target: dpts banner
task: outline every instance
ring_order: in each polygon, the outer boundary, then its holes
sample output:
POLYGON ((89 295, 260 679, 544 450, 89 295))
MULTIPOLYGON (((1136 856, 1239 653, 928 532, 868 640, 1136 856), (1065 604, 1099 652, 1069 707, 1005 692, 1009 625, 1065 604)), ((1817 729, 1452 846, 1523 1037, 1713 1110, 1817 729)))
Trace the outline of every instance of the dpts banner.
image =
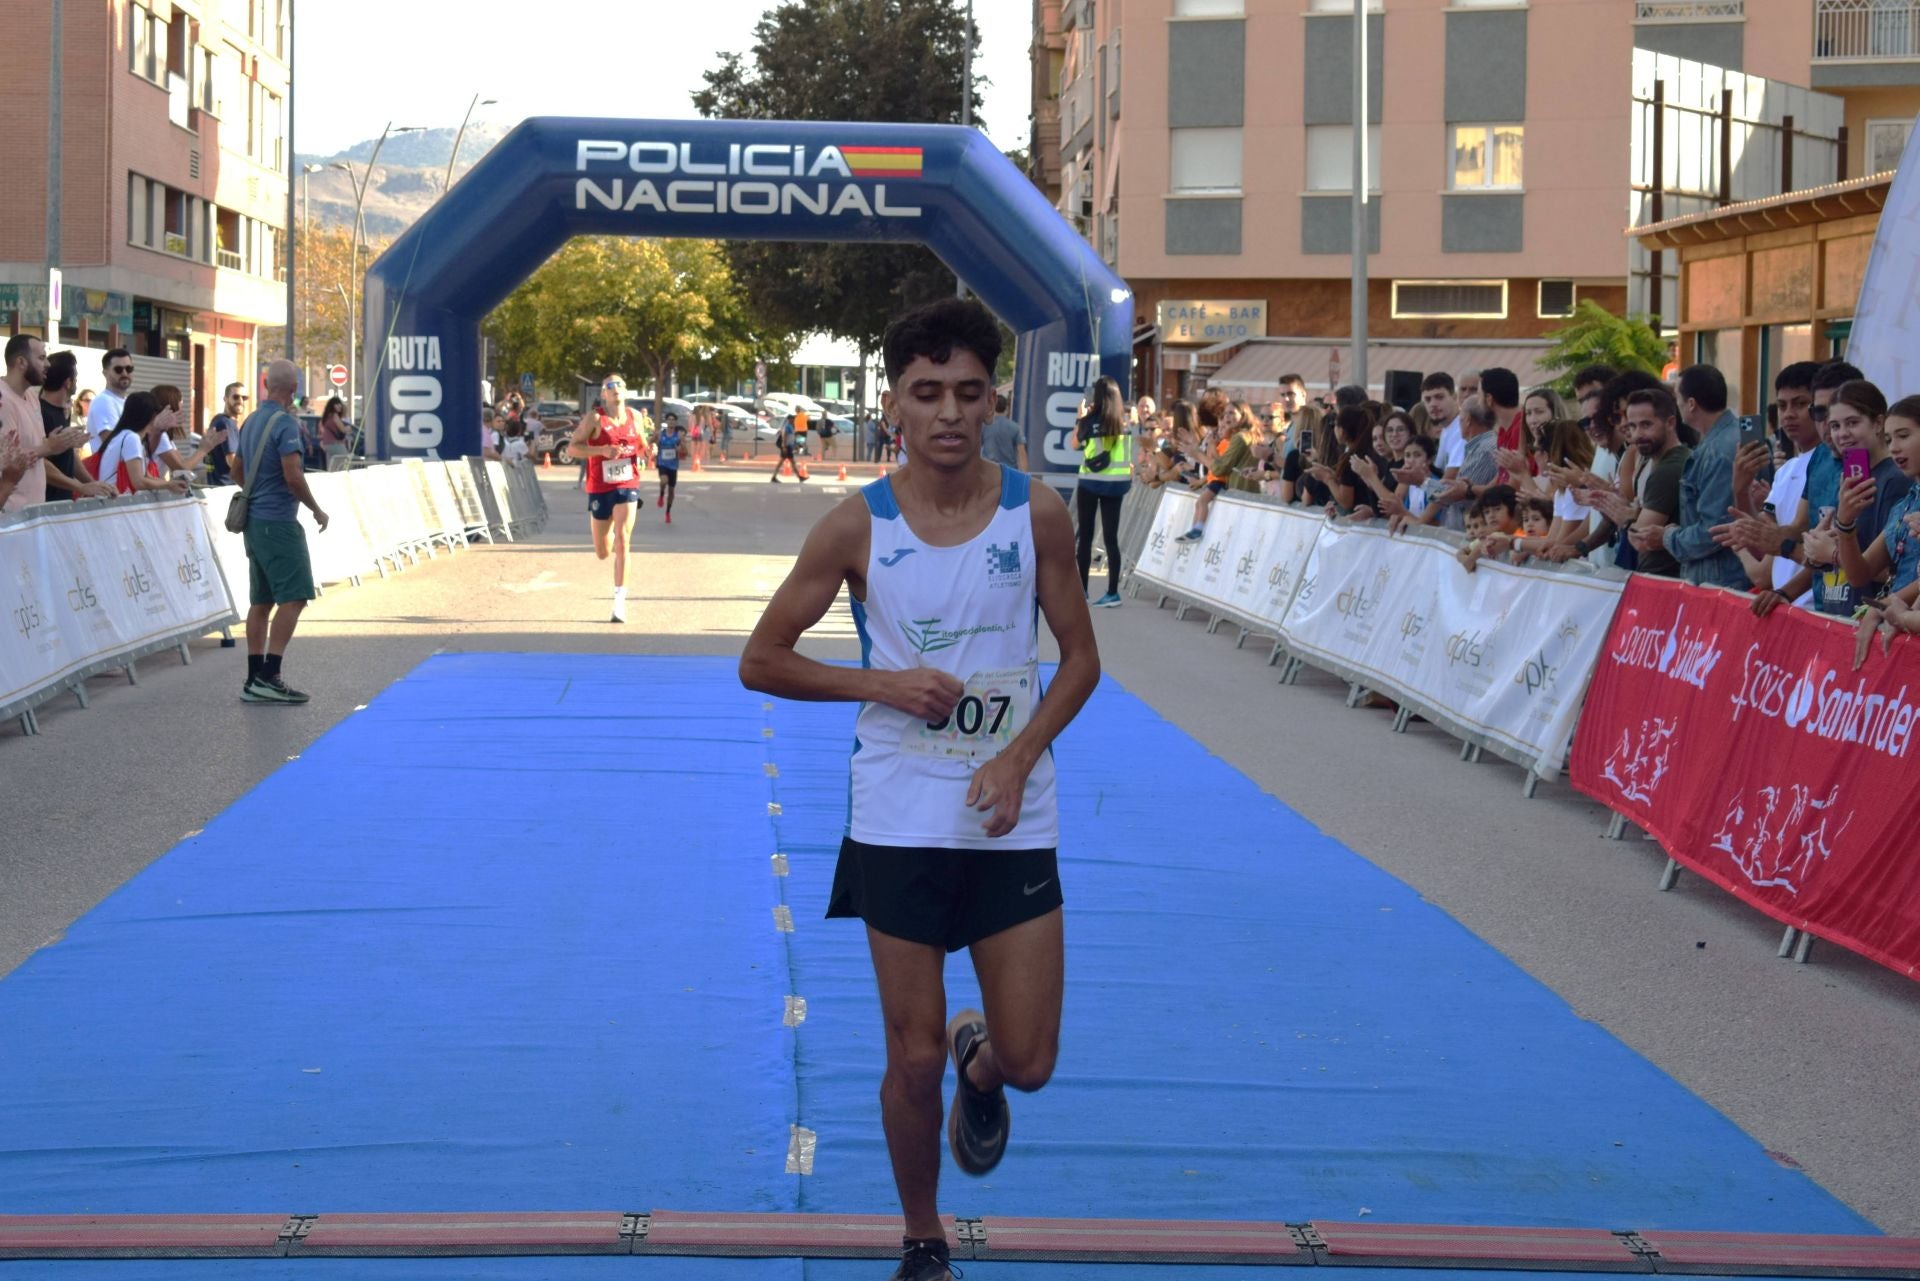
POLYGON ((1068 443, 1080 398, 1096 375, 1110 375, 1128 391, 1133 295, 1018 169, 978 130, 954 126, 748 121, 652 121, 534 118, 511 132, 372 265, 366 279, 365 346, 372 375, 365 393, 372 452, 381 457, 470 455, 480 453, 479 321, 567 239, 585 234, 810 241, 918 242, 932 249, 1018 336, 1011 416, 1024 425, 1035 470, 1072 472, 1080 461, 1068 443))
POLYGON ((1842 944, 1910 977, 1920 977, 1920 866, 1914 829, 1915 729, 1920 717, 1920 644, 1902 637, 1885 656, 1876 641, 1860 672, 1853 671, 1854 641, 1850 626, 1785 607, 1756 620, 1743 597, 1635 575, 1628 588, 1596 671, 1573 752, 1572 783, 1655 835, 1673 858, 1778 920, 1842 944))
POLYGON ((1450 545, 1427 537, 1389 536, 1384 528, 1323 523, 1300 587, 1280 629, 1289 651, 1407 704, 1462 738, 1488 744, 1547 779, 1558 773, 1579 712, 1584 689, 1620 595, 1620 581, 1485 562, 1472 574, 1460 569, 1450 545))
POLYGON ((234 621, 233 605, 215 559, 198 500, 174 499, 162 502, 134 501, 41 508, 49 514, 0 527, 0 589, 6 602, 8 628, 0 636, 0 715, 29 704, 31 696, 65 679, 189 636, 197 636, 234 621))
POLYGON ((1304 576, 1323 518, 1317 514, 1223 494, 1210 513, 1205 541, 1194 543, 1176 541, 1191 525, 1195 499, 1189 493, 1164 491, 1135 573, 1141 580, 1165 587, 1196 603, 1267 628, 1278 628, 1304 576))

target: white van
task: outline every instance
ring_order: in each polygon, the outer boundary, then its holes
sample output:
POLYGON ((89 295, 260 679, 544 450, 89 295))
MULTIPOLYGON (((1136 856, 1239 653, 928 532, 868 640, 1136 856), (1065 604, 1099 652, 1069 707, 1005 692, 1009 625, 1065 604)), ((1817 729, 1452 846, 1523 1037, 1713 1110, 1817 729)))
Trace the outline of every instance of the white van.
POLYGON ((817 402, 803 395, 783 393, 767 393, 762 400, 769 412, 779 418, 784 418, 798 411, 804 411, 809 417, 810 423, 822 421, 827 415, 826 410, 817 402))

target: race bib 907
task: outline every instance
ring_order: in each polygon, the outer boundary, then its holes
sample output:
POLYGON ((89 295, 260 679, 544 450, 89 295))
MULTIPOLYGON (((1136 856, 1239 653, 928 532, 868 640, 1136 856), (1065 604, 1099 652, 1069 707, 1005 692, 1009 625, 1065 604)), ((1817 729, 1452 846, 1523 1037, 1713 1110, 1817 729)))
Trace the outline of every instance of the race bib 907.
POLYGON ((994 759, 1030 720, 1036 677, 1033 667, 978 672, 965 680, 965 691, 950 715, 937 722, 912 722, 903 736, 899 749, 914 754, 980 761, 994 759))

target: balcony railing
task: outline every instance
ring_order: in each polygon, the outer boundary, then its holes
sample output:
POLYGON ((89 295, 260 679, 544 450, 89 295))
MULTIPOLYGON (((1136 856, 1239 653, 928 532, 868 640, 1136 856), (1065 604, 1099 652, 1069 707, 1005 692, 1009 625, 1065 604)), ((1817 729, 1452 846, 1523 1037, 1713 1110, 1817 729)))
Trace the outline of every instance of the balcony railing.
POLYGON ((217 252, 217 266, 233 270, 244 270, 244 257, 238 252, 220 248, 217 252))
POLYGON ((1862 60, 1920 60, 1920 0, 1815 0, 1814 61, 1862 60))
POLYGON ((1635 22, 1644 24, 1685 23, 1745 20, 1744 0, 1636 0, 1635 22))

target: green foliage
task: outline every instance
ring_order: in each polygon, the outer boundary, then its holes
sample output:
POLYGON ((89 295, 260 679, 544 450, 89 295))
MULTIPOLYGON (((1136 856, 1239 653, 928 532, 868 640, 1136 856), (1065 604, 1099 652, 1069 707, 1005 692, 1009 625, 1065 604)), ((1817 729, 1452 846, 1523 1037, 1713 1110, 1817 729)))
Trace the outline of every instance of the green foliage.
POLYGON ((1643 315, 1615 316, 1591 300, 1581 300, 1566 325, 1548 335, 1554 344, 1539 362, 1540 367, 1560 373, 1552 385, 1564 395, 1571 395, 1571 373, 1587 364, 1605 364, 1620 373, 1635 369, 1658 376, 1668 357, 1668 345, 1643 315))
POLYGON ((540 384, 564 389, 620 371, 634 386, 650 379, 659 398, 674 372, 728 380, 750 377, 756 356, 782 362, 792 354, 791 335, 763 331, 752 323, 719 244, 707 240, 587 237, 572 240, 526 281, 486 320, 485 331, 500 350, 500 368, 532 372, 540 384))
MULTIPOLYGON (((707 118, 952 123, 960 121, 964 41, 977 38, 957 0, 783 0, 764 14, 756 26, 750 55, 726 54, 693 97, 695 108, 707 118)), ((831 244, 733 241, 725 252, 753 313, 789 331, 831 333, 856 343, 865 353, 878 350, 886 323, 902 310, 955 292, 955 276, 929 251, 918 245, 850 243, 831 244)))

